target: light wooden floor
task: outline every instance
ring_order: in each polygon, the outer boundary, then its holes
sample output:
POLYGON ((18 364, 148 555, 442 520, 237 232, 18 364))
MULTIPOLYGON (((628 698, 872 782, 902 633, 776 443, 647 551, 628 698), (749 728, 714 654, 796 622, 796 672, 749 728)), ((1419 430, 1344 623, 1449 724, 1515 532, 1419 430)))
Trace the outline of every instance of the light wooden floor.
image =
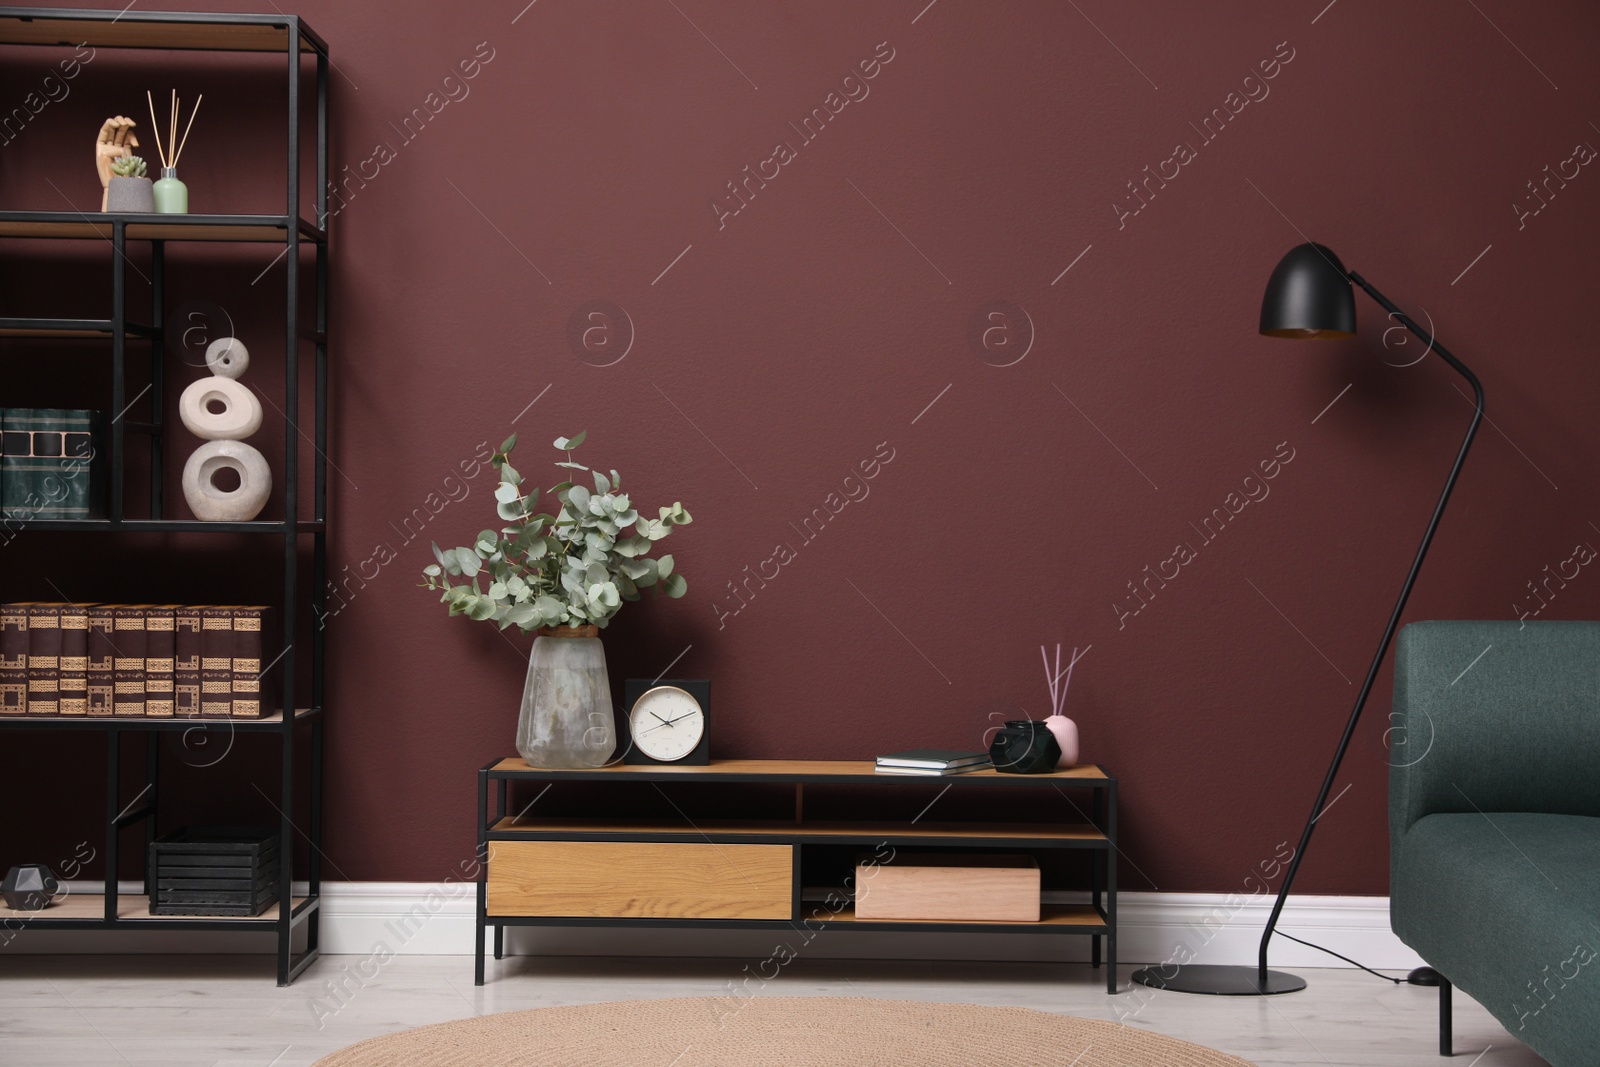
MULTIPOLYGON (((370 1036, 471 1015, 564 1004, 681 996, 725 995, 749 961, 715 960, 519 958, 493 963, 489 985, 474 988, 470 957, 323 957, 290 989, 275 988, 268 957, 30 956, 0 956, 0 1064, 46 1067, 92 1064, 160 1065, 169 1067, 306 1067, 321 1055, 370 1036)), ((1100 974, 1083 965, 928 963, 796 960, 770 983, 751 982, 762 996, 838 995, 1021 1006, 1088 1017, 1125 1020, 1129 1024, 1230 1051, 1263 1067, 1290 1065, 1534 1067, 1545 1062, 1514 1041, 1483 1009, 1459 992, 1455 1000, 1457 1057, 1447 1062, 1436 1055, 1436 992, 1392 985, 1355 970, 1301 970, 1311 987, 1300 994, 1264 999, 1194 997, 1130 987, 1116 997, 1106 996, 1100 974)))

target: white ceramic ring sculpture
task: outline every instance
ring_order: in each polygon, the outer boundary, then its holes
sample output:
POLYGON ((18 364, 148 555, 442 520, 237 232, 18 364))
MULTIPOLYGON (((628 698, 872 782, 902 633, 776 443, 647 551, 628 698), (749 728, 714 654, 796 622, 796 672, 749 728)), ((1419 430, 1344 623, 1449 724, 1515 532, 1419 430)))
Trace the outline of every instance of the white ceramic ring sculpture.
POLYGON ((205 355, 206 364, 213 374, 227 379, 236 380, 240 379, 249 366, 249 353, 244 343, 236 338, 227 337, 211 342, 205 355))
POLYGON ((256 517, 264 507, 271 490, 271 473, 264 456, 252 446, 239 441, 211 440, 199 447, 186 461, 182 478, 183 492, 190 508, 197 518, 207 521, 247 521, 256 517), (237 472, 240 484, 233 490, 225 490, 215 485, 214 476, 225 467, 237 472))
POLYGON ((197 437, 210 440, 247 438, 259 429, 263 416, 261 404, 250 389, 228 377, 212 376, 196 380, 185 389, 179 400, 179 414, 184 426, 197 437), (220 411, 211 411, 213 403, 221 407, 220 411))

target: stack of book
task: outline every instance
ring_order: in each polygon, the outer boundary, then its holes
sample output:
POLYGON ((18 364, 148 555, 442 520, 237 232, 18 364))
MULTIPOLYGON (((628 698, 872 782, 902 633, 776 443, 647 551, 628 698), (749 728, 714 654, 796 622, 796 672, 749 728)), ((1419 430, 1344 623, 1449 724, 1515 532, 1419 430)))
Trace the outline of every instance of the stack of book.
POLYGON ((259 605, 190 606, 45 603, 0 604, 0 715, 259 718, 263 715, 262 683, 263 621, 269 609, 259 605))
POLYGON ((0 408, 0 515, 7 519, 84 519, 98 517, 102 512, 104 466, 99 457, 100 413, 86 410, 27 408, 0 408))
POLYGON ((928 750, 924 749, 901 752, 877 757, 875 773, 921 776, 946 776, 979 770, 990 765, 987 753, 973 753, 950 750, 928 750))

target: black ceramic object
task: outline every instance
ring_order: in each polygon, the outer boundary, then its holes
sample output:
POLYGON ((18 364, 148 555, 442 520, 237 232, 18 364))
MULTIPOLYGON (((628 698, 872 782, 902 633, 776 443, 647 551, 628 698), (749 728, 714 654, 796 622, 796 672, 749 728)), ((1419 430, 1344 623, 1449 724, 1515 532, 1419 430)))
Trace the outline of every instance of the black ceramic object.
POLYGON ((20 911, 41 910, 49 906, 59 887, 58 878, 43 864, 25 864, 11 867, 0 886, 0 892, 9 908, 20 911))
POLYGON ((1015 720, 1007 722, 995 735, 988 751, 996 772, 1025 774, 1046 773, 1054 771, 1061 756, 1059 743, 1043 721, 1015 720))

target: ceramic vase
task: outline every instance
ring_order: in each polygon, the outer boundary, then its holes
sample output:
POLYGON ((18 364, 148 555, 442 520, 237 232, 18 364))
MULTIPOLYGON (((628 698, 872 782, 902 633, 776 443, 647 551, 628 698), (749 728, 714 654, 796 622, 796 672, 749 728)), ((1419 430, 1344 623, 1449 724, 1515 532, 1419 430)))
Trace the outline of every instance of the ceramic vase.
POLYGON ((188 212, 188 193, 186 185, 178 179, 175 168, 163 168, 162 177, 153 183, 154 208, 156 212, 179 214, 188 212))
POLYGON ((532 649, 521 702, 516 745, 518 753, 533 767, 579 769, 605 766, 616 748, 614 715, 603 648, 596 625, 578 627, 548 627, 540 630, 532 649))
POLYGON ((1066 769, 1075 765, 1079 757, 1079 741, 1078 728, 1073 720, 1065 716, 1057 714, 1049 716, 1042 721, 1055 738, 1061 751, 1061 755, 1057 765, 1059 769, 1066 769))

